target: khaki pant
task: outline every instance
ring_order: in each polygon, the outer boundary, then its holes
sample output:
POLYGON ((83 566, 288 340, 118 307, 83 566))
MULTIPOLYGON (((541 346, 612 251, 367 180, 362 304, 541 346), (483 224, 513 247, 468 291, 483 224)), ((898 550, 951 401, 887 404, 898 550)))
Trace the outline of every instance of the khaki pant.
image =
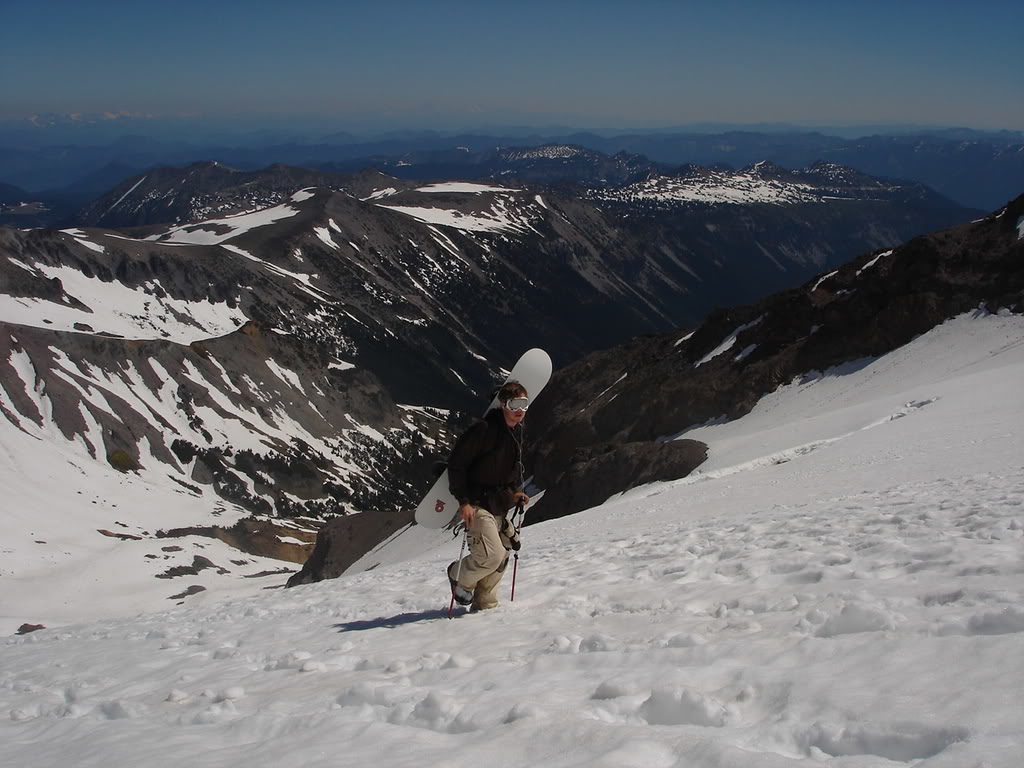
POLYGON ((507 566, 510 544, 509 538, 503 530, 512 524, 503 517, 497 517, 485 509, 476 508, 473 521, 469 528, 469 555, 463 558, 460 572, 458 563, 454 564, 450 571, 452 579, 458 574, 458 584, 474 594, 472 607, 480 611, 498 606, 497 589, 507 566))

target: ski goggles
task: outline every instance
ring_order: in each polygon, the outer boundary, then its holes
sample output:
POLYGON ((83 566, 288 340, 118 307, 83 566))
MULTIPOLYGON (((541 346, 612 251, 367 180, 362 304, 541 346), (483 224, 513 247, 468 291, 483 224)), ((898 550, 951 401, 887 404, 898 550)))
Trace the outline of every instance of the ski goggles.
POLYGON ((528 410, 529 404, 530 402, 528 397, 516 397, 508 400, 504 403, 504 407, 508 410, 513 411, 519 411, 524 412, 528 410))

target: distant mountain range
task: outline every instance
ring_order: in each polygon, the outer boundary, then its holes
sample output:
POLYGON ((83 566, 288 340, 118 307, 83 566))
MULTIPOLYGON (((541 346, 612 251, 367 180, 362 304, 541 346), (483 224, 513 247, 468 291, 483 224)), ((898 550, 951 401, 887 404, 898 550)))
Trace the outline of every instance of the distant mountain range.
POLYGON ((452 411, 475 410, 504 366, 530 345, 547 347, 559 365, 636 336, 696 324, 714 308, 759 299, 774 288, 791 286, 853 257, 977 215, 920 185, 885 182, 829 163, 792 172, 766 162, 737 171, 690 167, 666 174, 641 159, 558 145, 507 154, 508 176, 544 175, 554 165, 580 181, 547 185, 507 180, 415 182, 372 171, 351 175, 281 166, 250 173, 211 163, 154 170, 129 178, 79 212, 80 227, 0 230, 0 418, 54 450, 68 440, 96 467, 136 475, 161 488, 258 516, 264 539, 204 517, 193 525, 257 554, 287 555, 302 544, 283 545, 268 521, 315 520, 336 512, 390 514, 407 509, 450 438, 452 411))
MULTIPOLYGON (((579 146, 612 157, 624 152, 630 163, 656 164, 662 172, 687 164, 713 167, 724 164, 736 170, 766 160, 788 168, 807 167, 821 161, 837 163, 876 177, 917 181, 968 207, 991 210, 1018 195, 1024 181, 1024 138, 1017 132, 946 131, 844 138, 806 131, 774 132, 736 131, 713 133, 637 133, 608 137, 591 133, 510 135, 412 133, 372 141, 345 134, 331 136, 319 143, 283 139, 283 134, 263 134, 214 142, 192 143, 135 135, 94 143, 38 144, 40 134, 69 139, 80 134, 0 129, 0 182, 20 187, 54 212, 51 225, 112 187, 119 179, 158 167, 212 160, 243 170, 258 170, 274 163, 351 173, 375 167, 402 178, 439 179, 486 179, 515 165, 526 174, 530 165, 500 154, 513 146, 528 149, 554 144, 579 146)), ((97 123, 107 126, 120 125, 120 119, 97 123)), ((553 182, 551 166, 543 181, 553 182)), ((145 122, 127 122, 141 130, 145 122)))

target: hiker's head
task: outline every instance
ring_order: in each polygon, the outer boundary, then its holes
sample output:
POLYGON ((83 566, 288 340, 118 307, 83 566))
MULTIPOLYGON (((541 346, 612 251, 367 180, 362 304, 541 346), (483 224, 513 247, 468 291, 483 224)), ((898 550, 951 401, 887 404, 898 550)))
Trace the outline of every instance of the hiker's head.
POLYGON ((508 381, 499 390, 498 397, 506 422, 510 426, 515 426, 524 418, 530 402, 526 389, 517 381, 508 381))

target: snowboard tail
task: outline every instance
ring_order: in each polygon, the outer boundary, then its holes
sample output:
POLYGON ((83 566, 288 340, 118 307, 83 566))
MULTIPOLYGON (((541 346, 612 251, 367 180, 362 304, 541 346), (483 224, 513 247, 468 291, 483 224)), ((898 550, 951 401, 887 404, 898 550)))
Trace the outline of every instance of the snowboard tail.
MULTIPOLYGON (((458 503, 448 490, 449 480, 446 468, 417 507, 415 513, 416 523, 427 528, 441 529, 452 527, 458 512, 458 503)), ((548 354, 539 348, 533 348, 524 353, 514 366, 505 381, 513 380, 518 381, 524 386, 532 401, 549 382, 552 370, 552 362, 548 354)), ((489 404, 483 415, 498 405, 498 399, 496 395, 489 404)))

